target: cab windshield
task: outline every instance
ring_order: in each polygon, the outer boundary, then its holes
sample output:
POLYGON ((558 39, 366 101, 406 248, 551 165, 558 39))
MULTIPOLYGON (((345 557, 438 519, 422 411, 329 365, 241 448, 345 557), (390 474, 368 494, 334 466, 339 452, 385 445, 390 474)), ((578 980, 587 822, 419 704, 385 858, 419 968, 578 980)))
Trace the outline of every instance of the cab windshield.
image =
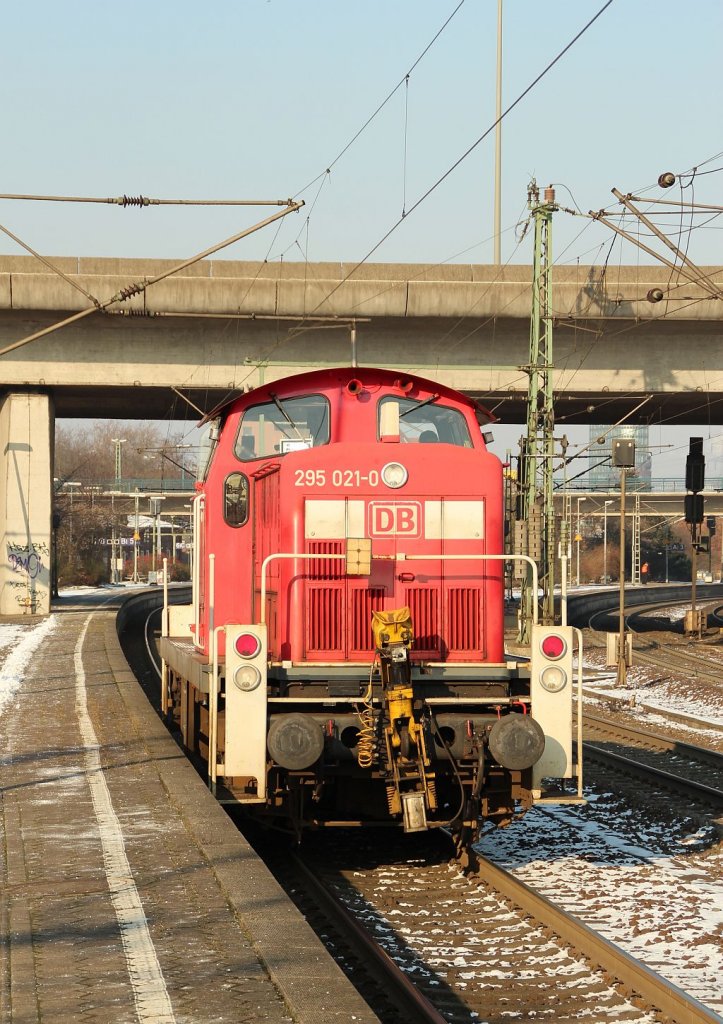
POLYGON ((468 448, 472 447, 471 435, 464 415, 458 410, 439 404, 436 399, 420 401, 400 397, 388 396, 380 399, 377 417, 377 434, 381 436, 380 427, 383 407, 392 401, 399 405, 400 442, 405 443, 445 443, 468 448))
POLYGON ((235 444, 235 454, 242 462, 282 454, 292 451, 328 444, 329 440, 329 402, 323 395, 313 395, 284 398, 273 395, 271 401, 251 407, 243 414, 235 444))

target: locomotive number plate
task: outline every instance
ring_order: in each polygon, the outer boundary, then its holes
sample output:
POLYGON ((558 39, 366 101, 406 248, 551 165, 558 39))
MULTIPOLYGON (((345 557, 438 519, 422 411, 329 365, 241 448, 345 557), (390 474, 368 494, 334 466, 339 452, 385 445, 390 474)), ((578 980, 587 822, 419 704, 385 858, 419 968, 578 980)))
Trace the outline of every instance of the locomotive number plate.
POLYGON ((338 469, 331 471, 324 469, 309 470, 297 469, 295 473, 295 486, 312 487, 321 487, 330 486, 336 488, 348 488, 365 486, 377 488, 380 483, 380 473, 376 470, 372 469, 365 473, 357 469, 338 469))

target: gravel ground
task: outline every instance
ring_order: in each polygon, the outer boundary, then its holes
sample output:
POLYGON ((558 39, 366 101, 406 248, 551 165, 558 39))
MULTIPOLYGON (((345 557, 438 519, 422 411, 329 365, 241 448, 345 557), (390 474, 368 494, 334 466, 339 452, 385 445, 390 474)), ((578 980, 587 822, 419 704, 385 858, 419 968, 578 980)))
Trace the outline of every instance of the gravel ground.
MULTIPOLYGON (((646 814, 606 788, 586 789, 587 807, 536 808, 505 830, 491 829, 482 835, 479 851, 520 878, 714 1010, 723 1013, 720 979, 723 975, 723 857, 715 828, 699 828, 691 819, 671 813, 666 821, 653 810, 646 814)), ((593 712, 601 706, 624 721, 723 752, 723 688, 678 676, 670 671, 635 665, 629 670, 627 688, 615 687, 615 670, 606 668, 604 651, 587 646, 584 653, 585 689, 596 693, 584 703, 593 712), (666 710, 691 717, 689 724, 673 723, 663 715, 666 710), (721 731, 695 728, 695 718, 719 726, 721 731)), ((721 649, 708 649, 722 667, 721 649)))

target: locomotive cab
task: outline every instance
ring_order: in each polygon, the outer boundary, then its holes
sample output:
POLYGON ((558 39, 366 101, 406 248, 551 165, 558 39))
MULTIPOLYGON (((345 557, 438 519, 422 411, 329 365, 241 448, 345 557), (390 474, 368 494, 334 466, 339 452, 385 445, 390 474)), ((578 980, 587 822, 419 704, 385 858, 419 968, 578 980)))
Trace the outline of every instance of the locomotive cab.
POLYGON ((474 831, 480 816, 503 822, 544 794, 538 764, 559 778, 572 777, 571 720, 572 671, 556 693, 533 683, 522 661, 504 657, 504 582, 502 469, 482 435, 490 416, 471 399, 441 385, 385 370, 357 369, 317 371, 267 385, 231 401, 220 413, 220 433, 195 505, 194 598, 186 637, 180 610, 169 608, 170 635, 162 640, 165 704, 178 721, 185 744, 207 762, 209 779, 227 799, 254 805, 261 814, 296 827, 387 822, 411 831, 445 824, 474 831))

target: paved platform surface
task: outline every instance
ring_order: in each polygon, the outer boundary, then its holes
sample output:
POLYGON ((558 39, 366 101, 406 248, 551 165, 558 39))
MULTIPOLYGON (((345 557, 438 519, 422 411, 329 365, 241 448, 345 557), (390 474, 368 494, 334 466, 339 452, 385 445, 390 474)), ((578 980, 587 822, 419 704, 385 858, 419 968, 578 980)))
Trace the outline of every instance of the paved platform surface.
POLYGON ((25 625, 5 652, 5 703, 0 702, 0 868, 0 1024, 87 1022, 101 1024, 215 1024, 219 1022, 371 1022, 377 1020, 328 956, 325 949, 235 828, 176 746, 129 671, 115 635, 115 613, 120 599, 96 594, 81 601, 62 599, 49 619, 25 625))

